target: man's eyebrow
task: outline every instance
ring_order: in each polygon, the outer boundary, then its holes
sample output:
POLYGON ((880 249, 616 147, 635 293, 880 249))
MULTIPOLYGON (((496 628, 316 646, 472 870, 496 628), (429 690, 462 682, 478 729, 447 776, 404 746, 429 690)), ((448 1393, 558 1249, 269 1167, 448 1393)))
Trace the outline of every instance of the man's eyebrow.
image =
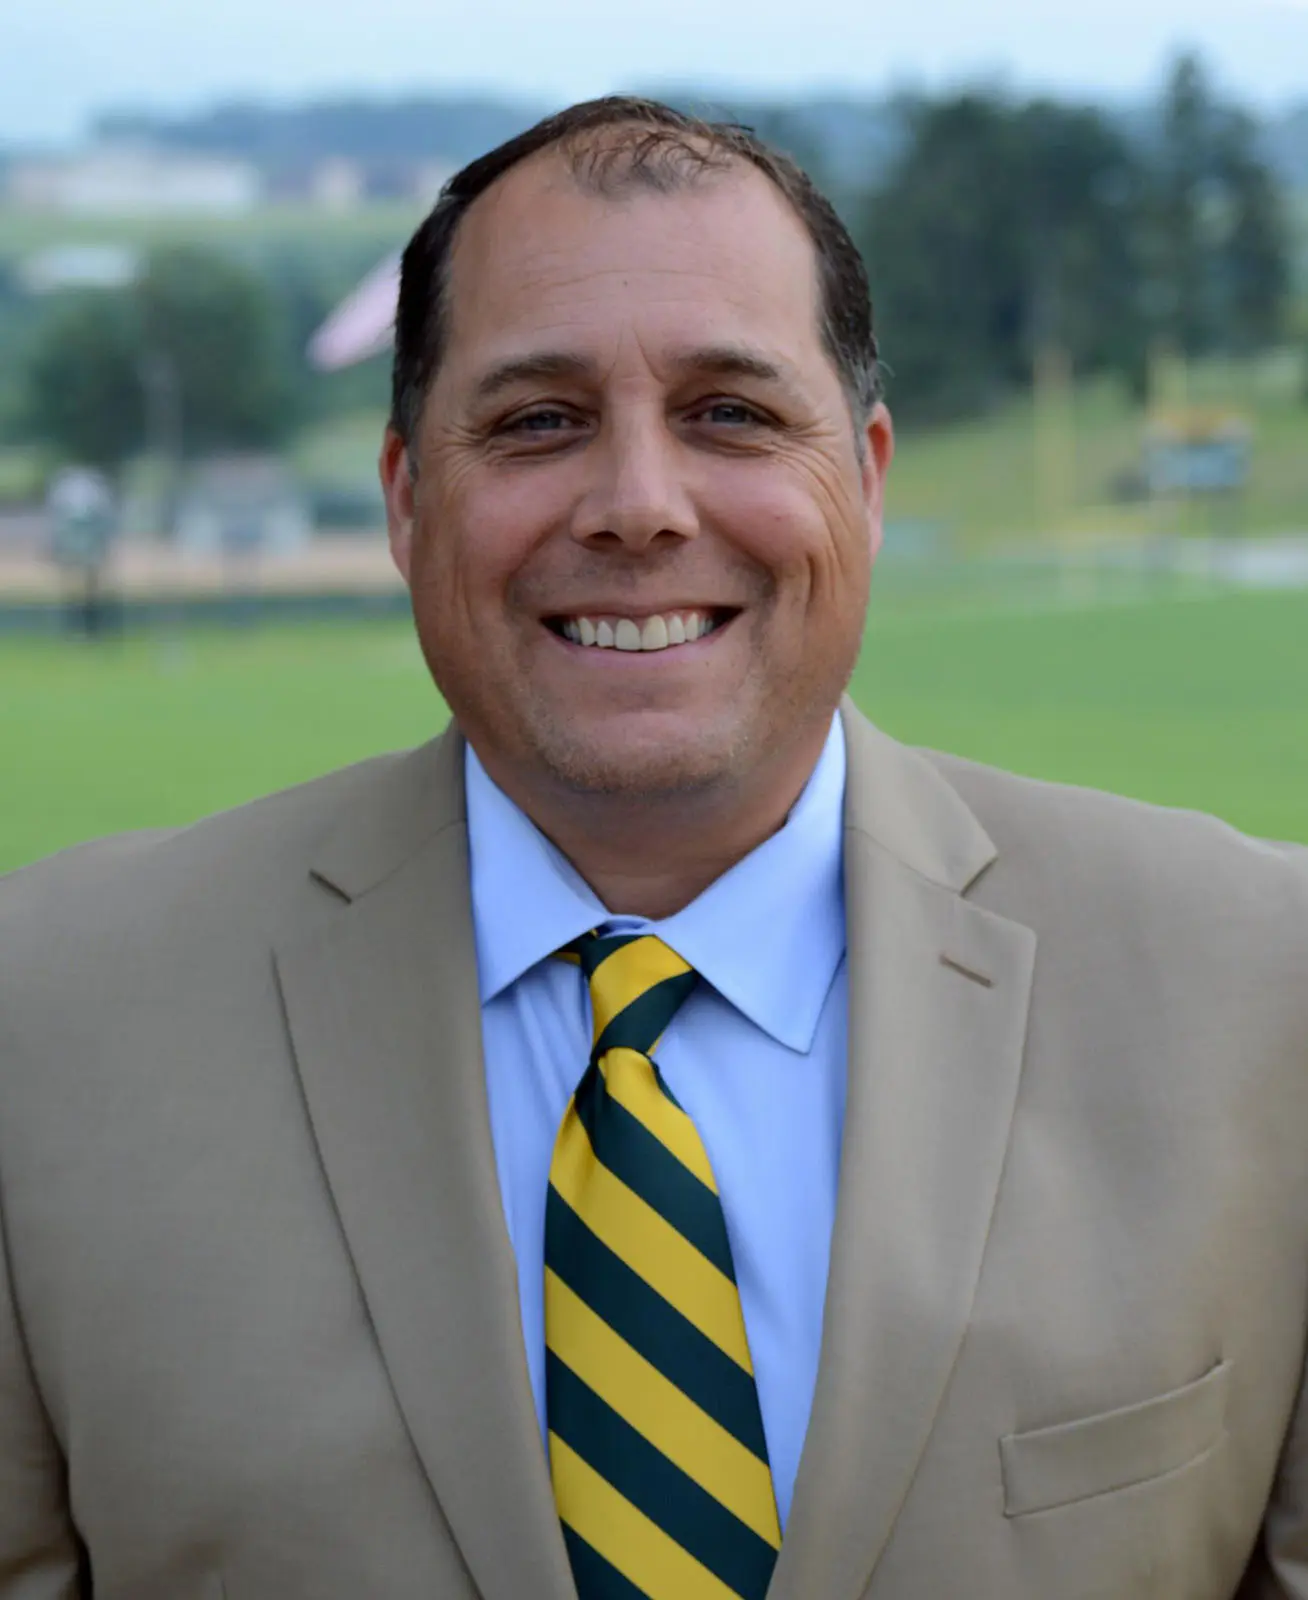
POLYGON ((788 369, 775 360, 747 347, 729 344, 720 344, 694 348, 681 353, 675 359, 673 364, 678 370, 727 377, 745 377, 766 382, 787 381, 790 376, 788 369))
MULTIPOLYGON (((594 362, 578 354, 564 351, 543 351, 535 354, 507 359, 490 367, 477 381, 473 397, 486 401, 515 384, 554 379, 583 379, 595 375, 594 362)), ((789 369, 775 360, 747 347, 729 344, 714 344, 685 350, 674 356, 671 365, 681 374, 699 373, 720 377, 750 378, 758 381, 775 383, 790 381, 789 369)))
POLYGON ((587 377, 593 370, 592 362, 578 355, 566 352, 544 352, 505 360, 489 368, 476 383, 473 396, 480 400, 488 399, 517 383, 550 379, 587 377))

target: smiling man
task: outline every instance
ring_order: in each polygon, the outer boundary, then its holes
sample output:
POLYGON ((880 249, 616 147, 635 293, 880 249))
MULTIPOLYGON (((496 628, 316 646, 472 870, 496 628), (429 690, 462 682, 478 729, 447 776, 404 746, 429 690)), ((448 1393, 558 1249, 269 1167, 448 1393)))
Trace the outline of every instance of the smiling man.
POLYGON ((1302 1391, 1308 1292, 1308 859, 1205 819, 1033 782, 890 741, 841 698, 859 649, 892 448, 862 263, 834 213, 799 170, 741 129, 692 121, 655 102, 615 99, 572 107, 454 177, 405 254, 383 475, 391 539, 431 673, 454 713, 445 737, 180 831, 86 845, 0 885, 0 1600, 111 1599, 812 1600, 1308 1600, 1308 1425, 1302 1391))
MULTIPOLYGON (((780 826, 814 768, 859 648, 893 438, 888 414, 877 400, 877 362, 861 265, 838 220, 800 177, 742 139, 698 145, 676 126, 609 125, 611 107, 565 118, 548 144, 506 165, 448 242, 452 201, 419 234, 407 256, 394 423, 382 458, 396 559, 410 585, 426 660, 489 775, 581 869, 604 903, 657 918, 677 910, 780 826), (820 312, 815 236, 824 250, 833 306, 820 312)), ((480 186, 488 165, 451 189, 480 186)))

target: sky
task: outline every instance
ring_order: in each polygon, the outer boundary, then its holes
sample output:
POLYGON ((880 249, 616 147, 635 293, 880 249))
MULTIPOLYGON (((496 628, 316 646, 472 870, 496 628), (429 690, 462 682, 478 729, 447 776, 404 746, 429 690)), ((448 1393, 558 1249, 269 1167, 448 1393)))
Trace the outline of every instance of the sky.
POLYGON ((1156 84, 1171 53, 1186 44, 1202 49, 1225 87, 1259 108, 1308 99, 1308 0, 971 0, 656 0, 256 0, 0 0, 0 143, 60 143, 75 139, 93 113, 109 107, 177 111, 240 98, 292 103, 323 95, 490 91, 552 105, 618 88, 689 85, 794 97, 817 90, 873 93, 983 78, 1101 98, 1136 99, 1156 84))

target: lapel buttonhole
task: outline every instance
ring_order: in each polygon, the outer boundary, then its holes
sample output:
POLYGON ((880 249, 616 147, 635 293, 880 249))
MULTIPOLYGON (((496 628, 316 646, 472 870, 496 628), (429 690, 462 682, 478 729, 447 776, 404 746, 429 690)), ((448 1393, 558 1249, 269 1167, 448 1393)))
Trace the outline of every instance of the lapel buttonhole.
POLYGON ((994 989, 994 980, 989 976, 968 965, 946 952, 941 952, 940 959, 941 964, 959 973, 970 980, 985 988, 994 989))

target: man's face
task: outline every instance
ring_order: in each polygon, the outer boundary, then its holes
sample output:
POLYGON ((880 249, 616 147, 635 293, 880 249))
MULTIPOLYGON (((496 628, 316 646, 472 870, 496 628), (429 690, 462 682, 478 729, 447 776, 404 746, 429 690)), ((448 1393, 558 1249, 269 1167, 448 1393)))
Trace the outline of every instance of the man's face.
POLYGON ((509 173, 468 212, 458 237, 449 273, 448 345, 411 448, 417 477, 411 484, 401 442, 390 434, 381 458, 394 556, 411 587, 419 636, 429 665, 459 724, 497 781, 515 791, 546 781, 573 791, 653 795, 744 784, 767 764, 813 759, 856 658, 880 527, 883 475, 893 448, 888 415, 878 407, 861 457, 844 394, 818 332, 815 255, 803 225, 764 175, 744 166, 667 196, 638 190, 614 200, 583 193, 555 154, 543 154, 509 173))

